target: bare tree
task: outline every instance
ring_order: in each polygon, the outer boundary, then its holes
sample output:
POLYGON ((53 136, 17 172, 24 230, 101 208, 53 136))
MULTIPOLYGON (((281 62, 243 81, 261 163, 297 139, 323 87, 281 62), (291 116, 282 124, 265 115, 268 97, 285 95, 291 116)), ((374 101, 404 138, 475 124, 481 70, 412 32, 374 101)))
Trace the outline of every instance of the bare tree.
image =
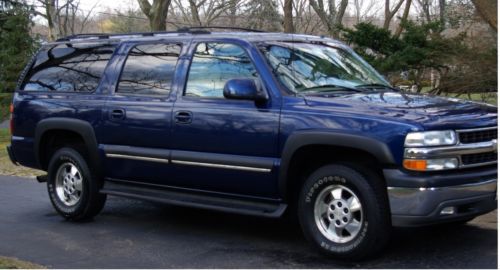
POLYGON ((38 0, 44 9, 44 12, 36 12, 36 14, 41 16, 47 20, 48 32, 48 38, 51 42, 59 37, 82 32, 90 17, 95 6, 91 10, 84 12, 80 7, 80 0, 68 0, 64 1, 54 0, 38 0))
POLYGON ((279 11, 279 2, 272 0, 253 0, 245 3, 245 8, 243 12, 246 14, 246 20, 244 25, 251 28, 258 29, 264 29, 268 31, 282 31, 282 27, 281 23, 282 17, 279 11))
POLYGON ((285 0, 284 5, 284 20, 283 24, 284 28, 284 32, 288 33, 292 33, 294 32, 293 13, 293 0, 285 0))
POLYGON ((439 15, 441 26, 443 27, 445 26, 446 6, 445 0, 439 0, 439 15))
POLYGON ((412 2, 412 0, 406 0, 406 2, 403 14, 401 18, 401 21, 395 33, 395 36, 398 37, 400 36, 403 30, 403 26, 402 24, 408 20, 408 18, 412 2))
POLYGON ((432 20, 431 12, 432 0, 417 0, 417 2, 419 5, 421 9, 421 12, 424 18, 427 22, 431 22, 432 20))
POLYGON ((389 29, 391 21, 396 14, 397 13, 404 2, 406 0, 397 0, 396 4, 394 5, 392 9, 391 10, 391 5, 390 0, 385 0, 385 13, 383 29, 389 29))
POLYGON ((296 15, 295 22, 294 26, 296 31, 300 33, 315 34, 320 34, 325 29, 322 29, 322 23, 309 4, 309 0, 294 0, 293 7, 296 15))
POLYGON ((241 1, 235 0, 188 0, 187 2, 183 0, 174 0, 174 8, 179 10, 181 13, 184 21, 185 21, 192 25, 201 26, 208 26, 212 25, 214 21, 225 14, 229 12, 234 12, 234 16, 230 16, 232 20, 236 23, 236 13, 238 10, 239 5, 237 4, 241 1), (188 7, 184 6, 187 4, 188 7))
POLYGON ((153 0, 152 4, 147 0, 137 0, 142 11, 146 16, 149 20, 151 29, 153 31, 161 31, 166 30, 166 21, 171 0, 153 0))
POLYGON ((473 3, 481 17, 493 28, 496 33, 497 31, 497 1, 495 0, 472 0, 473 3))
POLYGON ((354 0, 353 2, 354 14, 356 21, 355 19, 356 24, 357 24, 363 21, 369 21, 376 16, 380 9, 379 5, 376 5, 376 0, 369 0, 368 2, 364 0, 354 0))
POLYGON ((58 24, 57 8, 57 4, 56 0, 38 0, 38 1, 42 6, 44 8, 44 12, 42 13, 38 13, 36 14, 41 16, 47 20, 48 32, 48 37, 49 41, 51 41, 56 40, 59 35, 58 28, 59 22, 58 24))
POLYGON ((342 26, 342 20, 344 16, 346 9, 348 5, 348 0, 341 0, 340 4, 338 7, 335 0, 327 0, 326 4, 323 0, 309 0, 311 6, 331 35, 335 37, 339 37, 339 33, 342 26))

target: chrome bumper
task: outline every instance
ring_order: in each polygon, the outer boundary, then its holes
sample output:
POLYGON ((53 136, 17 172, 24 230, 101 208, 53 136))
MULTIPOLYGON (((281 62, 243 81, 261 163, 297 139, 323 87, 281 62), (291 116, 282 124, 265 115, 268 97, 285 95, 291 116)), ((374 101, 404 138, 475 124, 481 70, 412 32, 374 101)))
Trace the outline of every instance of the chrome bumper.
POLYGON ((441 187, 412 188, 408 187, 388 187, 388 194, 393 221, 393 225, 398 226, 412 226, 429 224, 449 221, 470 218, 488 212, 496 208, 496 202, 497 178, 469 184, 441 187))

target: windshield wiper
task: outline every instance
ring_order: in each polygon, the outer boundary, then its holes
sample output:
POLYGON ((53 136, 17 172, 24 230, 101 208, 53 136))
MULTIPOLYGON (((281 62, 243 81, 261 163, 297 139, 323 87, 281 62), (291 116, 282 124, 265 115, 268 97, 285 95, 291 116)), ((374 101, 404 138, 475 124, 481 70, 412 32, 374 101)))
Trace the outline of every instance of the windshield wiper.
POLYGON ((330 85, 323 85, 306 88, 298 91, 302 94, 307 93, 315 93, 336 92, 363 92, 363 90, 355 88, 345 86, 329 84, 330 85))
POLYGON ((384 89, 389 89, 394 91, 399 92, 400 90, 391 86, 383 84, 377 83, 372 83, 368 84, 363 84, 355 86, 357 88, 361 88, 370 89, 370 90, 383 88, 384 89))

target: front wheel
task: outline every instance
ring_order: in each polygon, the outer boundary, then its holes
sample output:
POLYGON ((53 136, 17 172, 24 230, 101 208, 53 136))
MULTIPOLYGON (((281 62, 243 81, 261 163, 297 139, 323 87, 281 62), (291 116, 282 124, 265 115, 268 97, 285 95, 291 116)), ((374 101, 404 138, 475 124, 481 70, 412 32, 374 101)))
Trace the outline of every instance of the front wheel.
POLYGON ((309 176, 303 186, 299 196, 298 215, 301 226, 306 238, 322 251, 333 257, 344 259, 361 259, 371 255, 382 249, 388 241, 391 228, 389 210, 384 187, 378 176, 370 171, 347 165, 333 164, 319 168, 309 176))
POLYGON ((82 155, 74 149, 70 148, 62 148, 55 152, 51 159, 48 169, 48 178, 47 185, 48 191, 52 204, 58 213, 67 219, 76 221, 90 218, 98 214, 102 209, 105 203, 106 195, 99 193, 101 186, 100 180, 92 174, 86 161, 82 155))

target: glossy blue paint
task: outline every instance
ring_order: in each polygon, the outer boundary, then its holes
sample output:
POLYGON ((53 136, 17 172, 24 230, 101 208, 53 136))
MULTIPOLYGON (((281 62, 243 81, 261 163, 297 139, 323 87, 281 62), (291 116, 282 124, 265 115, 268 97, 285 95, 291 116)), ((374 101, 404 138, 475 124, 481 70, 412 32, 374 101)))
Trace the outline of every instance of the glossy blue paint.
POLYGON ((84 94, 72 93, 25 92, 18 90, 14 97, 14 135, 25 139, 12 141, 12 149, 20 164, 31 167, 37 167, 33 150, 33 139, 36 125, 40 120, 52 117, 62 117, 75 118, 87 121, 93 126, 107 177, 162 185, 275 199, 280 199, 278 183, 282 154, 287 140, 292 134, 302 131, 326 131, 334 133, 354 134, 376 140, 388 146, 396 163, 386 166, 401 167, 404 138, 409 131, 459 129, 493 126, 497 126, 497 107, 462 100, 422 95, 409 95, 395 92, 361 93, 338 96, 296 96, 285 89, 277 80, 257 47, 257 43, 264 41, 323 41, 347 47, 331 39, 301 35, 271 34, 222 34, 185 35, 157 38, 135 38, 121 41, 106 69, 98 89, 93 93, 84 94), (243 47, 257 70, 263 86, 269 97, 267 102, 259 103, 249 100, 232 100, 216 98, 196 98, 183 95, 191 59, 197 43, 202 41, 231 43, 243 47), (137 96, 115 93, 116 85, 128 52, 134 45, 147 42, 180 42, 183 48, 178 61, 171 93, 165 97, 137 96), (275 161, 271 172, 267 173, 159 163, 127 159, 106 158, 102 145, 116 145, 222 154, 253 158, 270 158, 275 161), (175 117, 177 112, 189 112, 191 116, 190 123, 175 123, 175 117), (126 116, 122 119, 110 119, 113 109, 123 110, 126 116))

